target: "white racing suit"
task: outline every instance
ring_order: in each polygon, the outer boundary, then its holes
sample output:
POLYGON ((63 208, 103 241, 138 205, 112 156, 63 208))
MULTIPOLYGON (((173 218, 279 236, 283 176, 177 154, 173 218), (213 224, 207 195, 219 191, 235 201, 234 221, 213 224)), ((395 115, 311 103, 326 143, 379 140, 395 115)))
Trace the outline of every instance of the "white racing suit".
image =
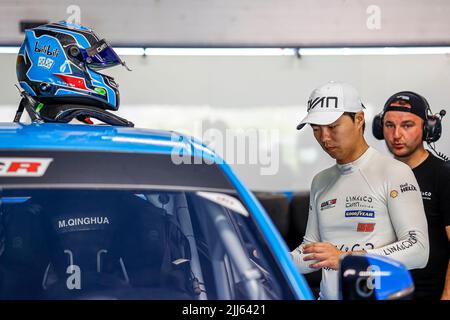
MULTIPOLYGON (((303 242, 291 253, 299 271, 304 274, 318 270, 308 267, 315 261, 304 261, 303 246, 308 243, 321 242, 330 242, 342 251, 357 251, 364 250, 368 253, 386 256, 402 263, 409 269, 423 268, 427 264, 429 252, 427 225, 421 194, 413 172, 406 164, 384 155, 371 147, 354 162, 343 165, 337 164, 317 174, 313 179, 310 196, 310 208, 307 226, 303 242)), ((338 271, 323 267, 320 289, 320 299, 338 299, 338 271)))

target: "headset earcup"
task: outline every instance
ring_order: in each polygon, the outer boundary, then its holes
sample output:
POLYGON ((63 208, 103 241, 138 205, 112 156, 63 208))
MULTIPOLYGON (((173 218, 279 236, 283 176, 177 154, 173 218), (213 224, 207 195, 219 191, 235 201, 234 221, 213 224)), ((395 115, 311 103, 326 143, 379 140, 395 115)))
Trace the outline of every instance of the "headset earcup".
POLYGON ((429 142, 427 143, 431 142, 430 139, 430 131, 432 131, 432 127, 431 130, 429 124, 427 120, 424 121, 423 130, 422 141, 429 142))
POLYGON ((436 142, 441 137, 442 131, 442 124, 441 119, 437 118, 436 123, 434 126, 434 130, 433 135, 434 141, 432 142, 436 142))
POLYGON ((442 120, 437 117, 433 116, 432 119, 427 119, 429 120, 425 121, 423 133, 423 140, 427 142, 428 143, 436 142, 440 138, 442 131, 442 125, 441 121, 442 120))
POLYGON ((379 114, 377 114, 374 118, 372 124, 372 132, 375 138, 379 140, 383 140, 384 139, 383 130, 382 116, 379 114))

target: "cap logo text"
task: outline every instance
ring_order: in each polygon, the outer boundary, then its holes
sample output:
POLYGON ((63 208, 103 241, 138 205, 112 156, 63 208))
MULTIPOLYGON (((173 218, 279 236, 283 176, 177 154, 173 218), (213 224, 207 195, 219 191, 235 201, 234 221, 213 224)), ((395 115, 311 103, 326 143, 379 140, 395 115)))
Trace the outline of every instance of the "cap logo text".
POLYGON ((308 106, 307 110, 308 112, 312 109, 313 109, 320 104, 320 108, 333 108, 337 109, 338 107, 338 97, 316 97, 318 98, 308 100, 308 106))

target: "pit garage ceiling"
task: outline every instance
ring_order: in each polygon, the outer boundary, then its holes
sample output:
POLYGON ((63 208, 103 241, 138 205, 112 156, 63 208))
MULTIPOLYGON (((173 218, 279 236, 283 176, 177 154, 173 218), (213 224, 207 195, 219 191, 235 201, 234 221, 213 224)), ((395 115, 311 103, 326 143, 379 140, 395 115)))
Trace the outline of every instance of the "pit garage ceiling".
POLYGON ((237 47, 304 47, 396 45, 450 45, 450 1, 446 0, 249 0, 130 0, 122 1, 100 0, 39 0, 0 0, 0 45, 16 45, 21 43, 23 36, 19 29, 19 22, 23 20, 41 20, 56 21, 61 20, 78 21, 95 29, 98 34, 106 38, 115 46, 134 46, 237 47))

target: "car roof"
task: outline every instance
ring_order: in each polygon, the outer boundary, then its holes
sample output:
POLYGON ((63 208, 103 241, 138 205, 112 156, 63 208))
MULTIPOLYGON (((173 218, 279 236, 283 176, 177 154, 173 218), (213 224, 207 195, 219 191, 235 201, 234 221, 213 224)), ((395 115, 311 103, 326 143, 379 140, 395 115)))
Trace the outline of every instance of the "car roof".
POLYGON ((290 280, 297 297, 312 299, 312 294, 304 278, 295 272, 295 267, 287 254, 288 249, 281 236, 277 231, 275 226, 251 192, 247 189, 224 161, 210 149, 195 138, 172 131, 153 130, 105 125, 64 124, 50 123, 0 123, 0 151, 37 150, 99 151, 165 154, 173 154, 174 150, 186 150, 189 155, 199 156, 210 161, 213 161, 219 165, 242 197, 243 202, 248 205, 253 216, 277 256, 282 267, 289 271, 286 275, 290 280))
POLYGON ((33 123, 29 124, 19 123, 0 123, 0 150, 8 149, 63 150, 133 152, 170 154, 175 151, 183 150, 189 152, 189 154, 217 160, 222 160, 212 150, 193 137, 172 131, 154 130, 104 125, 65 124, 55 123, 33 123))

